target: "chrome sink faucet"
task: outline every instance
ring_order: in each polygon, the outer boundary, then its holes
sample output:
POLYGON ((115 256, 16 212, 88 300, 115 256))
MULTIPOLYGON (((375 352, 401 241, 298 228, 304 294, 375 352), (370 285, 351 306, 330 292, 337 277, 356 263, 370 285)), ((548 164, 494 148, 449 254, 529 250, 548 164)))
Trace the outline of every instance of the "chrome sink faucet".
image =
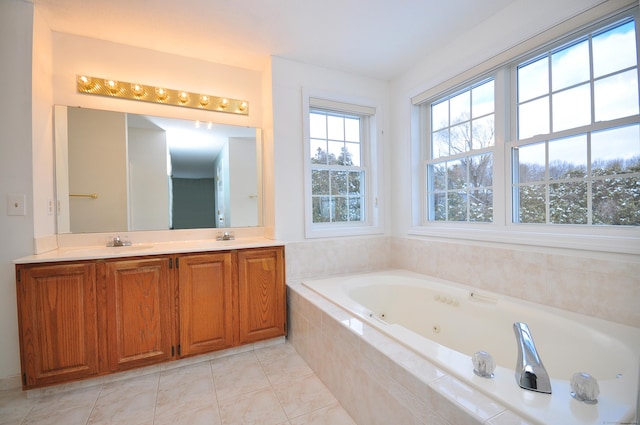
POLYGON ((549 376, 538 354, 530 331, 526 323, 518 322, 514 322, 513 327, 518 345, 518 358, 515 370, 515 377, 520 387, 529 390, 544 393, 551 394, 551 386, 549 376))
POLYGON ((115 247, 130 246, 131 242, 127 239, 123 240, 118 236, 113 237, 113 238, 108 240, 107 245, 109 247, 115 247))

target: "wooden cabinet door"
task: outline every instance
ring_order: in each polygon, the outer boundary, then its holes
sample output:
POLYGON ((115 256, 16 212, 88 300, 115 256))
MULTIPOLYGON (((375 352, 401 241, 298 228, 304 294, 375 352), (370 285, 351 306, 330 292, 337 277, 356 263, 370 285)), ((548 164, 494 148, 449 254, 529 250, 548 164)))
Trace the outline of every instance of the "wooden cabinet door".
POLYGON ((229 252, 222 253, 198 254, 177 257, 179 297, 180 356, 185 356, 208 352, 233 346, 233 291, 232 258, 229 252))
POLYGON ((238 291, 239 313, 239 342, 243 344, 279 336, 286 335, 285 293, 283 247, 251 249, 238 251, 238 291))
POLYGON ((91 263, 78 263, 80 264, 46 265, 31 267, 17 266, 18 279, 17 286, 19 325, 24 388, 29 388, 82 378, 96 374, 98 370, 98 346, 95 266, 91 263))
POLYGON ((107 339, 109 363, 110 370, 115 371, 151 364, 172 358, 173 294, 169 272, 169 257, 152 258, 110 261, 105 262, 106 301, 107 309, 107 339))

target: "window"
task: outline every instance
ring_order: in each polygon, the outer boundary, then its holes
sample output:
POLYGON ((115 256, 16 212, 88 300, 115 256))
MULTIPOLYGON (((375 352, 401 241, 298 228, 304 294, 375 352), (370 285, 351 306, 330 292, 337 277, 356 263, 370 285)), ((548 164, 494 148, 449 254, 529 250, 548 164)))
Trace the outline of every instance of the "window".
POLYGON ((431 142, 430 147, 431 159, 427 161, 428 167, 427 179, 428 219, 435 221, 464 221, 491 222, 493 217, 493 191, 492 187, 493 149, 495 145, 494 114, 494 81, 491 79, 468 88, 453 95, 439 99, 431 104, 431 142))
POLYGON ((305 165, 307 178, 307 236, 312 237, 370 233, 377 222, 375 199, 377 180, 374 175, 375 163, 375 121, 375 107, 355 105, 310 97, 307 111, 305 151, 306 155, 305 165))
POLYGON ((593 33, 517 66, 518 126, 518 142, 512 147, 513 175, 513 222, 518 223, 573 224, 590 225, 640 225, 640 126, 628 123, 623 119, 639 115, 638 74, 635 22, 630 20, 593 33))
POLYGON ((366 173, 362 165, 361 153, 362 149, 362 117, 317 109, 312 109, 309 116, 310 130, 311 175, 312 187, 312 223, 364 222, 365 215, 362 207, 365 197, 365 181, 366 173))
POLYGON ((445 83, 413 98, 415 117, 420 117, 413 141, 421 143, 420 159, 413 162, 422 175, 414 177, 415 199, 419 201, 413 233, 561 246, 584 247, 588 239, 594 249, 625 250, 617 246, 633 247, 640 234, 640 111, 637 20, 639 7, 632 7, 590 24, 582 17, 574 18, 575 24, 562 24, 573 35, 552 41, 546 34, 539 36, 541 49, 527 51, 520 45, 511 50, 512 61, 499 63, 494 59, 453 79, 454 85, 445 83))

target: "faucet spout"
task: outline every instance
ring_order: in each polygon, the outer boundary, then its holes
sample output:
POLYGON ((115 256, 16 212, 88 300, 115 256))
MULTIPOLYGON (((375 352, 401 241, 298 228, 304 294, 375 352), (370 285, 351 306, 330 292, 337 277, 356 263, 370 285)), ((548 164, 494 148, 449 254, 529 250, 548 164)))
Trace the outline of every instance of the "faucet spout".
POLYGON ((529 390, 544 393, 551 394, 551 386, 549 376, 538 354, 530 331, 526 323, 518 322, 514 322, 513 327, 518 345, 518 358, 515 371, 516 380, 520 387, 529 390))

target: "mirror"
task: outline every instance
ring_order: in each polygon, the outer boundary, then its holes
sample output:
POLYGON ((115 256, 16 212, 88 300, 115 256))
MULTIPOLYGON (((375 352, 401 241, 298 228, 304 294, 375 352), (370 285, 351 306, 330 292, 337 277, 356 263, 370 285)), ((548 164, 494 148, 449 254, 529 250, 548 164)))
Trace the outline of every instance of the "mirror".
POLYGON ((204 228, 262 226, 262 145, 260 129, 247 127, 199 122, 152 116, 55 105, 54 120, 56 165, 57 233, 89 233, 204 228))

